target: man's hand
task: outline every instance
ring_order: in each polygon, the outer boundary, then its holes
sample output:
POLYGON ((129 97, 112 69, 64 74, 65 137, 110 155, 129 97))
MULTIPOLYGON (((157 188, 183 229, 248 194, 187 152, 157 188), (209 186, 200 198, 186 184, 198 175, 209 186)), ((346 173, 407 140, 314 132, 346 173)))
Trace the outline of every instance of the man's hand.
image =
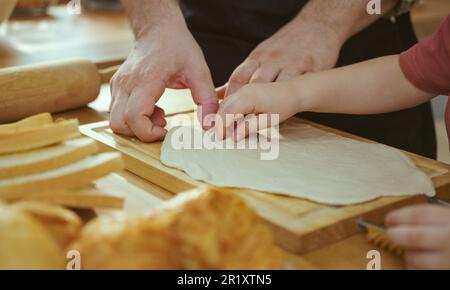
POLYGON ((388 227, 387 235, 392 241, 406 250, 405 257, 407 267, 411 269, 450 269, 450 208, 446 208, 442 206, 422 205, 421 206, 411 207, 398 210, 389 214, 386 218, 385 222, 388 227))
MULTIPOLYGON (((163 16, 157 21, 149 27, 149 23, 145 23, 135 29, 137 39, 135 47, 119 70, 111 80, 111 88, 112 96, 110 126, 114 132, 130 136, 136 136, 144 142, 150 142, 162 139, 166 133, 165 127, 164 111, 155 105, 166 88, 190 88, 196 104, 202 106, 203 117, 216 112, 218 107, 217 98, 209 70, 201 50, 188 30, 180 11, 173 11, 180 8, 177 6, 168 12, 160 11, 163 16)), ((141 13, 140 9, 133 6, 130 12, 141 13)), ((153 4, 150 10, 166 4, 153 4)), ((137 2, 129 1, 127 5, 141 5, 137 2)), ((144 22, 149 20, 144 18, 144 22)))
POLYGON ((251 83, 280 82, 287 81, 295 77, 305 73, 329 69, 334 67, 337 61, 340 50, 344 40, 331 28, 321 23, 313 21, 301 21, 301 19, 297 19, 284 27, 274 35, 257 46, 255 49, 241 65, 237 67, 230 77, 228 84, 218 91, 220 96, 226 97, 234 93, 246 84, 251 83))
MULTIPOLYGON (((335 67, 342 46, 348 38, 357 33, 379 18, 382 15, 369 15, 366 8, 368 1, 364 0, 343 1, 339 0, 315 0, 308 2, 299 14, 290 22, 271 37, 258 45, 245 61, 233 72, 227 84, 217 89, 219 97, 224 98, 234 93, 248 83, 277 82, 287 81, 305 73, 326 70, 335 67)), ((394 7, 398 0, 383 0, 382 11, 383 15, 394 7)))

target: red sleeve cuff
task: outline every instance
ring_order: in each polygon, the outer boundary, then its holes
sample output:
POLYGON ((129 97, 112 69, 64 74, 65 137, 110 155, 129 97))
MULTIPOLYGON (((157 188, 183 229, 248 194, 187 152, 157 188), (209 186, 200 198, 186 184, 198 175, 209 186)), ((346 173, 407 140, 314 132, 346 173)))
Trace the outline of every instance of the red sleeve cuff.
POLYGON ((418 50, 419 47, 417 43, 416 45, 412 47, 408 50, 400 54, 399 61, 400 66, 403 73, 407 80, 413 84, 417 88, 423 91, 436 94, 440 94, 433 85, 433 84, 429 82, 424 74, 424 69, 419 66, 417 58, 418 50))

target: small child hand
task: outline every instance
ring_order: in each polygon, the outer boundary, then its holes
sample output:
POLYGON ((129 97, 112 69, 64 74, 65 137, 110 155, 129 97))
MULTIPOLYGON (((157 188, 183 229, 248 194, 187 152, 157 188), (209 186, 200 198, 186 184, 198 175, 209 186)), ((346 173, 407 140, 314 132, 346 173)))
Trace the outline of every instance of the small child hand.
POLYGON ((405 249, 405 261, 409 269, 450 269, 450 208, 433 205, 419 205, 421 206, 409 207, 394 211, 386 217, 385 223, 388 228, 387 235, 393 242, 405 249))
POLYGON ((254 133, 253 130, 260 130, 270 126, 274 126, 279 124, 272 124, 265 122, 258 122, 257 126, 252 128, 247 127, 242 131, 239 130, 240 123, 245 125, 243 121, 245 116, 249 117, 264 114, 270 115, 275 114, 279 114, 279 123, 284 121, 298 112, 299 112, 299 100, 300 102, 299 92, 295 90, 288 81, 283 83, 269 83, 247 84, 235 93, 225 98, 221 104, 217 113, 216 118, 221 118, 220 122, 216 122, 215 133, 219 140, 228 137, 226 131, 230 132, 229 128, 237 123, 233 138, 238 141, 244 138, 248 135, 254 133), (244 134, 239 134, 239 132, 244 132, 244 134), (220 124, 224 126, 216 125, 220 124))

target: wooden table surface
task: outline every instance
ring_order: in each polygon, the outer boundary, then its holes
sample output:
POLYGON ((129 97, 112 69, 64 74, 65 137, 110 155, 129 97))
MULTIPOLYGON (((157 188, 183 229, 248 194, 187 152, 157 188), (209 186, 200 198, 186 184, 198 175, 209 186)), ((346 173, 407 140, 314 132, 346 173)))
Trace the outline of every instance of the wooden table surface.
MULTIPOLYGON (((304 255, 298 256, 287 253, 288 259, 294 269, 365 269, 369 260, 365 257, 370 250, 379 250, 381 254, 381 263, 382 269, 402 269, 404 266, 402 259, 388 253, 367 242, 365 234, 357 234, 340 242, 315 250, 304 255)), ((87 107, 58 114, 54 117, 74 118, 78 118, 81 124, 85 124, 105 120, 108 116, 108 110, 110 95, 108 86, 104 84, 98 99, 87 107)), ((150 193, 152 198, 156 197, 163 200, 170 198, 172 194, 161 188, 127 171, 119 174, 129 182, 150 193)), ((172 91, 170 96, 163 96, 163 103, 160 105, 167 111, 176 111, 177 108, 189 106, 192 101, 185 98, 186 94, 182 93, 174 96, 172 91)), ((140 203, 146 203, 145 196, 133 197, 133 203, 128 206, 128 210, 133 211, 135 205, 137 209, 140 203)))
MULTIPOLYGON (((130 30, 125 16, 121 13, 114 12, 100 13, 96 12, 84 13, 80 15, 69 15, 63 7, 57 7, 50 10, 49 16, 35 19, 14 19, 9 23, 7 36, 0 36, 0 68, 5 67, 66 58, 86 58, 98 64, 99 68, 119 63, 125 58, 132 46, 133 36, 130 30)), ((311 252, 301 256, 288 255, 293 268, 306 269, 365 269, 368 262, 366 256, 369 250, 378 249, 366 241, 365 235, 359 234, 339 242, 311 252)), ((417 7, 414 19, 420 24, 419 33, 426 34, 437 25, 442 17, 450 11, 450 0, 426 0, 425 5, 417 7)), ((59 114, 56 116, 68 118, 75 117, 79 119, 82 124, 105 120, 110 97, 108 87, 104 86, 98 99, 87 107, 59 114)), ((170 198, 170 193, 144 180, 129 172, 120 173, 125 179, 152 194, 148 198, 155 198, 165 199, 170 198)), ((402 259, 380 250, 382 269, 400 269, 404 267, 402 259)), ((164 107, 175 108, 179 106, 185 106, 192 101, 179 98, 164 99, 164 107)))
POLYGON ((49 9, 49 16, 33 18, 18 18, 12 19, 8 22, 6 35, 0 35, 0 67, 13 66, 69 58, 82 58, 91 60, 101 67, 117 64, 123 61, 132 47, 134 38, 125 15, 119 12, 87 12, 80 15, 69 14, 63 5, 49 9))

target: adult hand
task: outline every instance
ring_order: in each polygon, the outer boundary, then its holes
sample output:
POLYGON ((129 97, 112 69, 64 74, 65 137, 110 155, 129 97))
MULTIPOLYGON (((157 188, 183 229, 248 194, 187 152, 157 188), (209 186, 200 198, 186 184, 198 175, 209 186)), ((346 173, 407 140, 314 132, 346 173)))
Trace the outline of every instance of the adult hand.
POLYGON ((214 87, 209 70, 201 50, 188 30, 184 22, 180 21, 167 21, 158 25, 140 36, 134 48, 124 63, 113 77, 111 81, 111 89, 112 95, 110 125, 114 132, 130 136, 136 136, 144 142, 150 142, 162 139, 166 133, 165 127, 164 111, 155 105, 167 87, 176 89, 187 88, 191 89, 194 101, 197 105, 201 105, 203 114, 200 118, 217 111, 218 103, 214 87))
POLYGON ((398 210, 391 213, 387 216, 385 222, 388 227, 387 236, 395 243, 405 249, 405 260, 408 268, 413 269, 450 269, 450 209, 442 206, 428 205, 420 205, 422 206, 411 207, 398 210))
POLYGON ((301 17, 297 17, 271 37, 260 44, 255 49, 242 64, 238 66, 232 74, 227 84, 217 90, 219 97, 223 98, 233 94, 245 85, 249 83, 280 82, 287 81, 297 76, 305 73, 329 69, 335 67, 341 47, 345 40, 333 28, 326 24, 310 19, 304 19, 301 17))

